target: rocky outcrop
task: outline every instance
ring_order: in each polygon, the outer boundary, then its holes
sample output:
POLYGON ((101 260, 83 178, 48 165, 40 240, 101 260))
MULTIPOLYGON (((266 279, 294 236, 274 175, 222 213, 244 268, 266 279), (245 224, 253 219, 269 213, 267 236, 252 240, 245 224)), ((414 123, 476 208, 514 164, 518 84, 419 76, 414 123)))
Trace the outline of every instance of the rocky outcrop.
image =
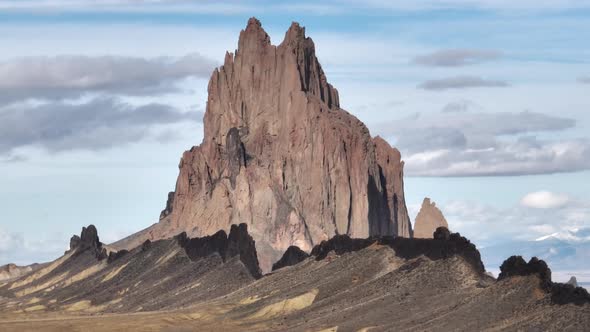
POLYGON ((295 265, 301 262, 311 256, 296 246, 290 246, 287 250, 283 255, 280 260, 273 264, 272 271, 274 271, 284 267, 289 266, 295 265))
MULTIPOLYGON (((359 251, 373 245, 378 245, 389 246, 395 252, 396 256, 406 259, 413 259, 421 256, 425 256, 432 260, 446 259, 455 256, 461 256, 471 265, 476 273, 483 276, 486 272, 479 252, 475 246, 469 240, 457 233, 450 233, 445 227, 440 227, 436 230, 434 239, 426 239, 408 238, 387 236, 379 237, 372 237, 364 239, 352 238, 346 235, 337 235, 327 241, 323 241, 314 247, 310 254, 317 260, 323 260, 331 253, 338 255, 342 255, 346 253, 359 251)), ((295 265, 299 262, 295 260, 291 262, 282 259, 281 266, 295 265)))
POLYGON ((264 271, 270 271, 272 262, 277 260, 286 249, 294 245, 308 252, 317 244, 338 234, 361 238, 376 235, 396 235, 408 237, 412 234, 403 192, 403 165, 399 152, 380 138, 373 139, 365 125, 340 107, 338 92, 328 81, 315 55, 315 45, 299 24, 293 23, 278 46, 273 45, 258 20, 252 18, 240 35, 235 54, 227 53, 223 65, 213 72, 208 87, 208 97, 204 123, 204 138, 201 144, 184 153, 179 164, 179 173, 174 194, 170 195, 160 222, 149 228, 116 244, 120 249, 139 246, 144 240, 166 238, 184 231, 190 236, 212 235, 220 229, 228 231, 232 224, 246 223, 256 243, 259 261, 264 271))
POLYGON ((565 283, 568 285, 570 285, 574 287, 578 287, 578 285, 577 280, 575 276, 573 276, 568 280, 569 281, 565 283))
POLYGON ((498 281, 518 276, 538 275, 540 282, 540 288, 551 294, 551 302, 562 305, 572 303, 578 305, 590 304, 590 295, 587 290, 581 287, 577 287, 571 284, 555 283, 551 281, 551 271, 545 262, 533 256, 528 263, 520 256, 512 256, 503 262, 500 268, 501 271, 498 277, 498 281))
POLYGON ((189 238, 185 232, 176 236, 177 241, 185 250, 191 260, 195 260, 207 257, 213 254, 218 254, 224 262, 232 258, 237 256, 254 278, 258 278, 262 276, 257 257, 255 242, 248 232, 248 226, 243 223, 239 225, 232 225, 228 236, 225 231, 221 230, 212 235, 199 238, 189 238))
POLYGON ((174 200, 175 192, 170 192, 169 191, 165 209, 161 211, 160 218, 161 219, 165 218, 167 216, 172 213, 173 206, 174 200))
POLYGON ((33 264, 25 266, 19 266, 15 264, 7 264, 0 267, 0 281, 5 281, 9 280, 14 279, 27 274, 37 269, 42 265, 38 264, 33 264))
POLYGON ((83 227, 80 236, 75 235, 71 237, 70 242, 70 251, 78 251, 76 252, 91 251, 99 261, 108 257, 108 253, 106 249, 100 241, 98 235, 97 229, 94 225, 90 225, 87 227, 83 227))
POLYGON ((536 257, 531 258, 528 263, 520 256, 512 256, 505 260, 500 267, 500 273, 497 280, 501 280, 516 276, 525 276, 535 274, 539 276, 542 288, 546 289, 550 289, 552 283, 551 280, 551 271, 547 265, 543 260, 540 260, 536 257))
POLYGON ((415 219, 414 227, 414 231, 413 235, 417 238, 433 238, 433 234, 438 227, 443 227, 448 228, 448 224, 441 211, 436 206, 434 202, 431 202, 430 198, 424 198, 421 208, 415 219))

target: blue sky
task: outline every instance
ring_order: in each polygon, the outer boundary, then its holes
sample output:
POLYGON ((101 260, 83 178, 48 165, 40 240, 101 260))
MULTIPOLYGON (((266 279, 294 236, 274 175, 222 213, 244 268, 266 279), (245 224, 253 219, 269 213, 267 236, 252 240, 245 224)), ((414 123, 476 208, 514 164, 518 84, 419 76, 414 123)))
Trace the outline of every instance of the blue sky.
POLYGON ((509 1, 475 0, 375 1, 359 2, 340 0, 317 2, 244 1, 6 0, 0 4, 0 142, 0 264, 14 261, 21 264, 52 259, 64 250, 72 233, 93 222, 107 243, 156 222, 169 190, 173 190, 181 152, 200 143, 208 77, 215 66, 220 64, 226 51, 236 49, 238 35, 250 16, 258 17, 276 45, 292 21, 299 21, 316 43, 316 51, 330 82, 340 91, 342 107, 366 122, 373 135, 381 135, 400 149, 406 164, 406 195, 412 218, 426 195, 434 199, 447 217, 450 227, 466 235, 482 248, 509 241, 517 251, 520 245, 547 236, 579 246, 589 241, 583 230, 590 227, 590 112, 590 43, 590 1, 509 1))

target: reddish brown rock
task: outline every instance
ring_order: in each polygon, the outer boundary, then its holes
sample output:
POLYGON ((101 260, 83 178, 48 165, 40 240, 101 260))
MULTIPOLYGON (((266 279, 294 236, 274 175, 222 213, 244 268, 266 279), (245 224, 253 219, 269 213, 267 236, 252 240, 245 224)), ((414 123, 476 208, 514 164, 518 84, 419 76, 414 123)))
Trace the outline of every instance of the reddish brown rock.
POLYGON ((185 230, 189 236, 211 235, 221 229, 228 231, 232 224, 246 223, 256 245, 261 267, 266 273, 288 247, 294 245, 308 252, 317 244, 338 234, 361 237, 372 235, 412 235, 403 194, 403 165, 399 153, 380 138, 372 139, 367 128, 363 123, 340 107, 338 92, 328 81, 316 57, 314 42, 305 35, 305 29, 293 22, 279 46, 274 46, 258 20, 252 18, 241 33, 235 54, 227 53, 223 66, 215 69, 209 82, 207 107, 204 119, 204 138, 202 144, 184 152, 179 165, 180 171, 175 190, 158 224, 116 244, 120 248, 139 246, 146 239, 167 238, 185 230))
POLYGON ((433 235, 439 226, 440 227, 448 228, 448 224, 442 213, 436 206, 434 202, 431 202, 430 198, 425 198, 423 201, 422 206, 415 220, 414 227, 414 232, 413 234, 415 238, 433 238, 433 235))

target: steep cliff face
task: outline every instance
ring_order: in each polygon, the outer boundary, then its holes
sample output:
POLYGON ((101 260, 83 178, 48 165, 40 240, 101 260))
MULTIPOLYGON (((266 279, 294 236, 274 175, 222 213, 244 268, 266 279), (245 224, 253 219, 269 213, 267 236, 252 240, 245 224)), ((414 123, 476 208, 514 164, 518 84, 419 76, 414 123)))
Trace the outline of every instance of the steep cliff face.
POLYGON ((231 224, 246 223, 254 239, 263 271, 269 271, 272 264, 291 244, 309 252, 314 245, 337 234, 345 234, 355 237, 366 237, 370 235, 391 235, 412 236, 403 193, 403 166, 399 153, 380 138, 372 139, 366 126, 351 114, 340 108, 338 91, 329 84, 316 56, 314 43, 297 23, 292 24, 280 45, 274 46, 258 20, 252 18, 241 33, 235 54, 227 53, 223 65, 214 71, 209 83, 207 107, 204 119, 204 139, 202 144, 184 153, 179 166, 180 172, 175 189, 159 223, 140 233, 137 240, 126 239, 123 243, 138 245, 146 238, 164 238, 185 230, 191 237, 212 234, 221 229, 228 230, 231 224))
POLYGON ((414 237, 419 238, 433 238, 433 234, 438 227, 443 227, 447 228, 449 227, 447 222, 441 211, 437 208, 435 203, 431 202, 430 198, 424 198, 421 208, 415 220, 414 229, 414 237))

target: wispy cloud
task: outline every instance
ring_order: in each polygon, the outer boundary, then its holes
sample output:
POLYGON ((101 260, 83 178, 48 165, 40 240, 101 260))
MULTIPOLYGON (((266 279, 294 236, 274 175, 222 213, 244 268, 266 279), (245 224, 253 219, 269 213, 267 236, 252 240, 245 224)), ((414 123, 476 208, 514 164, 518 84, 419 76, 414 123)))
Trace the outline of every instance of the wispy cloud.
POLYGON ((442 50, 432 53, 415 57, 412 61, 415 64, 426 66, 441 67, 454 67, 470 65, 492 60, 496 60, 502 56, 501 52, 490 50, 466 49, 450 49, 446 50, 442 50))
POLYGON ((42 147, 49 151, 80 150, 98 150, 138 141, 150 137, 158 138, 162 133, 155 133, 154 129, 161 126, 190 121, 194 122, 201 121, 203 113, 199 112, 184 112, 168 105, 153 103, 138 106, 129 104, 113 98, 96 98, 84 103, 71 104, 62 101, 48 103, 40 105, 14 105, 0 109, 0 153, 9 153, 16 148, 30 146, 42 147))
POLYGON ((468 88, 489 87, 506 87, 510 85, 506 81, 486 79, 484 78, 473 76, 457 76, 446 78, 433 80, 429 80, 422 83, 417 86, 422 89, 438 91, 450 89, 464 89, 468 88))
POLYGON ((418 114, 402 119, 381 124, 372 128, 382 136, 395 138, 394 145, 402 151, 406 164, 406 174, 424 176, 477 176, 537 174, 578 171, 590 168, 590 141, 586 139, 548 139, 538 138, 539 134, 545 132, 557 133, 574 127, 576 122, 572 119, 558 117, 527 111, 516 113, 502 112, 496 113, 464 111, 466 112, 440 112, 426 115, 418 114))
POLYGON ((584 84, 590 84, 590 76, 583 76, 578 78, 578 82, 584 84))
POLYGON ((208 77, 215 66, 215 62, 197 54, 192 54, 179 58, 163 57, 147 59, 136 57, 104 56, 94 57, 82 56, 26 57, 0 62, 0 103, 8 103, 30 99, 58 100, 66 98, 76 98, 91 93, 102 93, 122 95, 152 95, 179 90, 176 84, 179 80, 189 77, 208 77))

